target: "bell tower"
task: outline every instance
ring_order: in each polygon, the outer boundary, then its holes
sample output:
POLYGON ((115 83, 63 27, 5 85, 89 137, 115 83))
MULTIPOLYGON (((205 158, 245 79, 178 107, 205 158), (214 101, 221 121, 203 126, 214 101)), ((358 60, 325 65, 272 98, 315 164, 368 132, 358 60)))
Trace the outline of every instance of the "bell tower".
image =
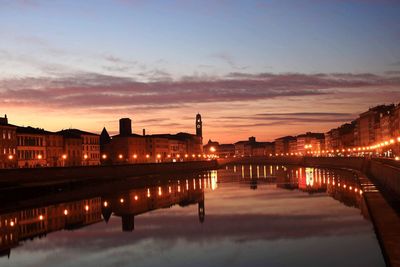
POLYGON ((201 115, 198 113, 196 116, 196 135, 200 137, 202 137, 202 124, 201 115))

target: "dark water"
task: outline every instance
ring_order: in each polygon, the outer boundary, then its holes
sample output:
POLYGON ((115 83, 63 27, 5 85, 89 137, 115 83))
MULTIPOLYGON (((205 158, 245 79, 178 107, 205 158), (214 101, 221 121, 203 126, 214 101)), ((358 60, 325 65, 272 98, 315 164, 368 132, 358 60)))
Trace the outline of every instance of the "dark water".
POLYGON ((162 177, 156 182, 145 184, 128 183, 124 185, 115 184, 104 189, 79 189, 34 199, 16 202, 14 207, 2 207, 4 211, 0 212, 1 266, 250 266, 384 266, 384 262, 355 177, 349 173, 322 169, 261 166, 232 166, 227 169, 198 174, 189 174, 178 177, 162 177))

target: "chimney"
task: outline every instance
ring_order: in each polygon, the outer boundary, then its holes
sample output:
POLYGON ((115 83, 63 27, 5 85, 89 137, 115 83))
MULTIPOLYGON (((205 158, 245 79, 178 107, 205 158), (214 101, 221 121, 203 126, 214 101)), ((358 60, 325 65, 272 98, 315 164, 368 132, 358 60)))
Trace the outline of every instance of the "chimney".
POLYGON ((143 129, 143 136, 147 135, 146 134, 146 132, 144 128, 143 129))
POLYGON ((119 121, 119 125, 120 135, 123 136, 128 136, 132 134, 132 132, 131 119, 127 118, 121 118, 119 121))
POLYGON ((5 113, 4 118, 0 117, 0 124, 7 125, 8 123, 7 115, 5 113))

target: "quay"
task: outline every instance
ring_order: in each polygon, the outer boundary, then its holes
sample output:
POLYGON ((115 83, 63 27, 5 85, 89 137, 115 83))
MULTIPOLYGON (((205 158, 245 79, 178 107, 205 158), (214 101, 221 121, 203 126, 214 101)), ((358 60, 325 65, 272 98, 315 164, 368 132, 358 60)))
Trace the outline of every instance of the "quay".
POLYGON ((91 182, 111 182, 120 179, 150 175, 199 171, 215 169, 219 166, 216 161, 191 161, 187 162, 150 163, 97 166, 63 167, 39 168, 13 169, 6 169, 0 170, 0 190, 10 189, 20 187, 29 187, 52 186, 67 184, 91 182))

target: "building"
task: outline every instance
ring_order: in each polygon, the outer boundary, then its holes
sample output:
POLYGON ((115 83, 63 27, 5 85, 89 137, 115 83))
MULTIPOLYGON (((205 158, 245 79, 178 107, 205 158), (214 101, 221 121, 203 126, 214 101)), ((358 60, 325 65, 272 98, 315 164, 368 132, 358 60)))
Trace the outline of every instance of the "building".
POLYGON ((63 130, 57 133, 64 137, 64 149, 65 153, 63 159, 64 162, 63 165, 68 166, 87 166, 100 165, 100 135, 76 129, 66 129, 68 130, 63 130))
POLYGON ((286 136, 276 139, 275 140, 275 154, 278 155, 288 155, 289 153, 293 153, 297 151, 297 142, 296 137, 290 136, 286 136))
MULTIPOLYGON (((359 117, 356 121, 355 136, 355 145, 360 147, 373 145, 373 144, 382 140, 382 130, 380 122, 381 118, 385 115, 394 111, 395 107, 394 105, 381 105, 369 109, 369 110, 359 115, 359 117)), ((391 131, 384 129, 384 132, 386 135, 386 131, 391 131)))
POLYGON ((356 125, 355 121, 351 122, 353 123, 348 123, 344 124, 337 128, 333 129, 332 129, 326 133, 325 134, 325 149, 328 151, 334 151, 346 149, 354 147, 355 143, 354 139, 355 133, 354 133, 356 125))
POLYGON ((269 142, 257 142, 255 137, 248 137, 250 138, 246 141, 241 141, 237 142, 234 144, 235 148, 235 156, 239 157, 256 156, 264 156, 269 155, 273 152, 274 148, 274 147, 273 143, 269 142))
POLYGON ((159 134, 147 135, 143 129, 143 135, 132 133, 131 120, 127 118, 120 119, 120 133, 110 138, 105 128, 103 129, 101 141, 102 151, 102 163, 122 164, 145 163, 156 162, 175 161, 192 160, 196 158, 202 157, 203 150, 202 139, 202 126, 201 115, 197 113, 195 126, 196 134, 183 133, 171 134, 159 134))
POLYGON ((64 139, 62 135, 60 134, 48 132, 45 138, 46 138, 46 146, 47 162, 47 166, 50 167, 58 167, 63 166, 64 144, 64 139))
POLYGON ((30 127, 17 127, 16 131, 17 139, 17 146, 18 168, 25 168, 46 167, 47 165, 46 135, 50 133, 43 129, 30 127))
POLYGON ((216 154, 220 157, 225 157, 225 158, 229 157, 233 157, 235 154, 235 145, 233 144, 220 144, 218 147, 216 154))
POLYGON ((306 134, 298 135, 297 138, 297 151, 300 155, 304 155, 309 154, 313 151, 321 151, 325 149, 325 137, 324 133, 317 133, 307 132, 306 134))
POLYGON ((8 119, 6 114, 4 117, 0 117, 0 169, 7 168, 13 168, 17 167, 17 156, 16 158, 17 145, 16 126, 8 124, 8 119))

